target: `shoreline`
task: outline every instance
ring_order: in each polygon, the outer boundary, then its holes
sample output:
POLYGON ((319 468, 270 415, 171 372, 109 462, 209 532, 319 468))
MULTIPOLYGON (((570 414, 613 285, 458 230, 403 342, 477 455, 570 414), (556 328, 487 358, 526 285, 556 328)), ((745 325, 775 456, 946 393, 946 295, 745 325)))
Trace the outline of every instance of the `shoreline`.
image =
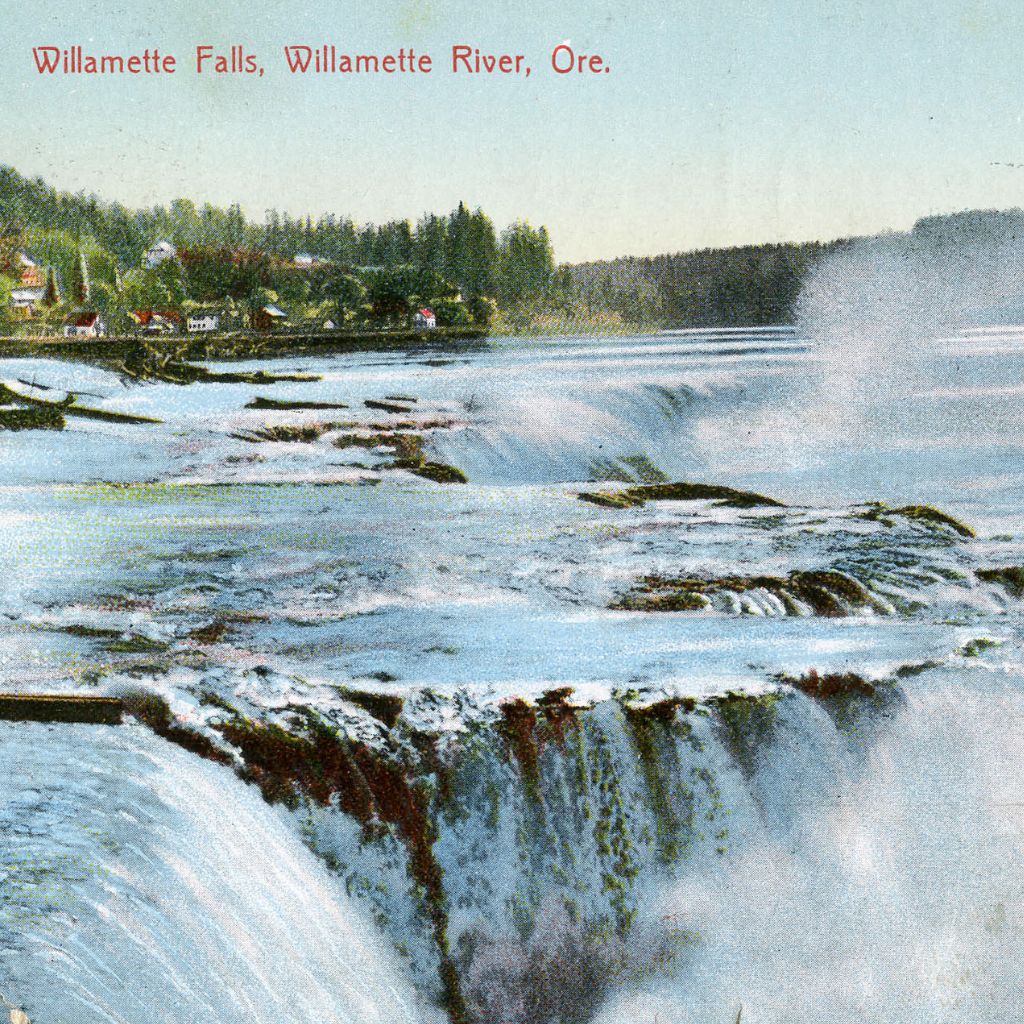
POLYGON ((179 335, 150 337, 135 335, 104 336, 92 338, 16 335, 0 336, 0 358, 44 357, 96 359, 123 358, 142 348, 171 355, 176 358, 193 360, 246 359, 254 357, 317 353, 339 353, 355 351, 401 349, 412 347, 444 347, 453 342, 484 342, 491 336, 484 328, 436 328, 428 332, 415 330, 340 332, 293 332, 276 334, 223 334, 212 337, 179 335))

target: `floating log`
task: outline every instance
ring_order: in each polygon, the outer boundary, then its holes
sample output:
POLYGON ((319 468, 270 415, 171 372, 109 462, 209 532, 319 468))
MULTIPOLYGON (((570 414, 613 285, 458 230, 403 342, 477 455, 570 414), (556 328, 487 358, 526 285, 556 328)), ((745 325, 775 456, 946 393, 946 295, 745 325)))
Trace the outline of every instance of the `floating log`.
POLYGON ((122 701, 118 698, 71 695, 15 694, 0 694, 0 720, 117 725, 122 722, 122 701))

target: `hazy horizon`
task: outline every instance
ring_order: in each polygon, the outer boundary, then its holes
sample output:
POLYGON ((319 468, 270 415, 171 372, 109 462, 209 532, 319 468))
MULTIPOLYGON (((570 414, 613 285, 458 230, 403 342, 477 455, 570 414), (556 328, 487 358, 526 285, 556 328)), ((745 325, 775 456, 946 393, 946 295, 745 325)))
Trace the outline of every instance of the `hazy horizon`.
POLYGON ((91 192, 136 208, 182 196, 223 206, 237 201, 254 221, 270 206, 294 214, 344 213, 363 224, 453 208, 461 198, 485 209, 499 226, 521 217, 549 227, 560 261, 576 262, 746 244, 840 238, 908 228, 920 216, 963 209, 1016 207, 1024 203, 1024 150, 1018 94, 1024 77, 1014 42, 1024 25, 1024 12, 1008 4, 977 5, 951 0, 899 12, 878 0, 814 9, 801 0, 780 0, 768 11, 737 0, 669 5, 638 0, 625 13, 620 0, 572 0, 557 7, 535 0, 504 0, 482 8, 468 1, 386 0, 366 10, 334 0, 261 10, 234 0, 204 10, 178 0, 143 0, 126 10, 103 0, 81 0, 71 13, 54 0, 12 9, 0 45, 0 81, 10 110, 0 160, 63 190, 91 192), (404 47, 434 56, 432 76, 294 76, 283 67, 282 46, 323 42, 350 53, 393 53, 404 47), (49 45, 128 55, 156 46, 180 60, 176 76, 47 76, 36 72, 31 47, 49 45), (524 55, 534 68, 530 79, 451 75, 444 60, 453 43, 524 55), (194 74, 191 54, 203 43, 223 52, 238 44, 265 64, 266 76, 194 74), (568 39, 577 51, 604 56, 609 74, 558 77, 545 68, 552 47, 568 39))
MULTIPOLYGON (((558 237, 551 236, 557 262, 577 264, 596 262, 609 262, 619 259, 640 259, 695 252, 704 249, 719 249, 794 244, 827 243, 909 232, 920 218, 931 216, 943 217, 972 212, 1008 212, 1022 209, 1015 206, 1000 209, 976 207, 925 213, 910 217, 910 222, 904 225, 884 225, 852 235, 813 238, 788 236, 768 239, 754 238, 715 245, 692 247, 679 246, 646 252, 629 251, 574 260, 564 258, 560 250, 558 237)), ((200 193, 168 196, 143 206, 127 202, 121 197, 82 185, 76 188, 63 187, 44 175, 29 175, 17 167, 13 167, 16 172, 27 178, 43 177, 48 185, 66 193, 92 195, 105 204, 119 203, 133 210, 158 206, 166 208, 176 199, 191 200, 198 208, 207 202, 226 209, 232 202, 214 203, 200 193)), ((284 209, 269 201, 265 209, 275 208, 282 215, 287 214, 294 219, 305 219, 308 213, 316 223, 318 216, 332 214, 339 217, 351 216, 350 211, 338 209, 326 209, 313 211, 284 209)), ((421 214, 447 215, 458 205, 458 201, 450 208, 436 207, 391 219, 408 220, 414 225, 421 214)), ((241 209, 247 220, 261 225, 266 222, 263 216, 255 215, 243 205, 241 209)), ((378 226, 385 221, 359 220, 353 217, 356 227, 378 226)), ((472 210, 483 205, 463 196, 462 201, 472 210)), ((525 214, 519 217, 539 228, 543 223, 525 214)), ((508 224, 498 221, 494 227, 499 233, 508 224)))

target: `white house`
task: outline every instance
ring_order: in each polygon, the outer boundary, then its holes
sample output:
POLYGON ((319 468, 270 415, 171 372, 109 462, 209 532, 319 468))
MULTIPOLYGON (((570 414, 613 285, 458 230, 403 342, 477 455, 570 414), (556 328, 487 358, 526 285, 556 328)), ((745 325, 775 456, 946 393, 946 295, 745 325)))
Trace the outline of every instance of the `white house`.
POLYGON ((196 313, 189 316, 187 320, 187 330, 192 333, 210 333, 218 330, 220 326, 220 315, 215 313, 196 313))
POLYGON ((21 317, 27 319, 33 317, 40 307, 46 303, 48 287, 48 274, 53 274, 54 298, 58 297, 58 292, 55 273, 49 268, 41 266, 22 250, 18 253, 19 269, 19 278, 17 286, 12 290, 9 301, 9 307, 21 317))
POLYGON ((433 311, 428 308, 424 307, 417 310, 414 316, 414 328, 419 330, 428 329, 435 329, 437 326, 436 317, 433 311))
POLYGON ((20 287, 11 291, 9 303, 11 309, 19 312, 26 317, 31 317, 44 302, 46 295, 46 287, 20 287))
POLYGON ((167 260, 175 258, 177 254, 174 246, 170 243, 166 241, 159 241, 146 252, 144 259, 144 264, 147 269, 154 269, 167 260))
POLYGON ((63 331, 64 337, 103 337, 106 333, 106 325, 99 313, 92 312, 80 315, 65 325, 63 331))

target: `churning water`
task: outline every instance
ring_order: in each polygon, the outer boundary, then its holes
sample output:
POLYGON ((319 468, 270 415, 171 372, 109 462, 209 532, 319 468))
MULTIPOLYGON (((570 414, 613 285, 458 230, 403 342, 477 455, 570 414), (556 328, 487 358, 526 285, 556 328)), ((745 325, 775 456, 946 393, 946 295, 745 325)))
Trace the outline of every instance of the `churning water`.
MULTIPOLYGON (((283 359, 273 367, 319 374, 318 382, 126 386, 109 371, 20 359, 0 365, 2 378, 94 392, 110 407, 161 418, 151 429, 84 422, 63 433, 6 435, 1 447, 0 666, 4 689, 148 686, 163 693, 181 722, 203 730, 220 700, 258 718, 302 706, 339 722, 351 685, 402 697, 430 730, 460 732, 507 700, 568 686, 595 710, 579 755, 622 797, 614 812, 635 848, 627 875, 609 883, 597 818, 580 817, 573 842, 580 906, 629 908, 636 925, 686 937, 658 970, 634 971, 573 1008, 524 998, 523 929, 543 932, 549 851, 522 852, 531 811, 501 750, 488 752, 504 802, 490 824, 442 819, 435 851, 450 892, 449 936, 477 936, 476 960, 462 947, 465 989, 490 1020, 713 1021, 816 1021, 983 1022, 1013 1019, 1021 986, 1022 807, 1014 784, 1024 767, 1020 609, 1013 581, 985 571, 1021 565, 1023 330, 997 318, 1013 291, 990 259, 974 285, 950 284, 933 252, 906 253, 885 249, 847 252, 808 285, 797 328, 672 332, 648 339, 503 341, 476 348, 283 359), (666 807, 643 810, 645 778, 615 700, 772 689, 780 673, 849 672, 889 679, 902 664, 925 668, 898 683, 899 698, 855 725, 801 693, 785 700, 758 750, 741 752, 710 726, 670 763, 702 780, 701 813, 729 816, 728 842, 687 824, 686 855, 667 867, 654 839, 666 807), (438 485, 387 467, 379 449, 336 445, 338 435, 396 414, 366 411, 365 399, 405 402, 431 457, 465 471, 468 485, 438 485), (789 506, 733 509, 704 499, 609 508, 578 500, 578 493, 667 480, 696 480, 756 490, 789 506), (646 577, 720 581, 700 610, 652 613, 621 602, 646 577), (864 589, 842 617, 814 615, 794 577, 834 572, 864 589), (975 527, 978 537, 866 504, 935 504, 975 527), (246 407, 256 394, 348 406, 347 411, 274 413, 246 407), (339 421, 299 442, 253 438, 269 421, 295 425, 339 421), (531 921, 522 918, 526 877, 537 897, 531 921)), ((3 994, 45 1021, 355 1021, 420 1019, 428 971, 402 939, 414 900, 355 838, 324 819, 300 839, 298 818, 274 811, 228 772, 131 729, 5 726, 3 994), (346 857, 363 857, 365 886, 346 874, 346 857), (350 892, 303 846, 323 852, 350 892)), ((542 794, 549 825, 556 807, 584 806, 567 764, 556 767, 561 791, 542 794)))

